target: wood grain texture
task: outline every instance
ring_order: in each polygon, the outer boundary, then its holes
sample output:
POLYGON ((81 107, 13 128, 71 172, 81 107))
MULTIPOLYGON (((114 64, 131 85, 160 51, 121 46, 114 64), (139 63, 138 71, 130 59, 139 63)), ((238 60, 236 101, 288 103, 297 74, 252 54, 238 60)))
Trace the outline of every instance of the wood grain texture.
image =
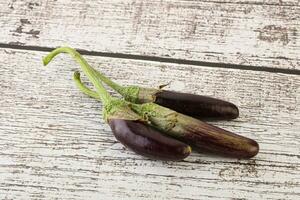
POLYGON ((176 1, 118 0, 87 1, 55 0, 44 1, 40 0, 33 0, 17 1, 0 1, 0 22, 1 34, 0 43, 52 47, 60 46, 65 43, 77 48, 93 51, 151 56, 208 62, 225 63, 242 65, 261 66, 290 69, 300 69, 299 55, 300 51, 300 39, 299 35, 300 19, 300 11, 299 0, 279 1, 275 0, 269 1, 258 0, 242 1, 237 0, 223 1, 218 0, 212 1, 180 0, 176 1))
POLYGON ((30 51, 19 51, 7 49, 0 49, 1 64, 0 71, 0 183, 0 199, 143 199, 279 199, 299 199, 300 183, 300 140, 299 136, 300 124, 300 77, 293 75, 211 68, 154 62, 94 57, 86 57, 91 64, 122 84, 136 84, 153 87, 172 81, 168 89, 210 95, 232 101, 240 107, 241 117, 233 121, 211 122, 216 125, 252 138, 259 142, 261 150, 257 157, 250 160, 231 159, 198 153, 194 153, 183 162, 162 162, 146 159, 131 152, 118 143, 101 117, 101 104, 85 96, 77 90, 72 80, 72 72, 79 68, 67 55, 60 56, 46 68, 42 67, 41 60, 45 53, 30 51))

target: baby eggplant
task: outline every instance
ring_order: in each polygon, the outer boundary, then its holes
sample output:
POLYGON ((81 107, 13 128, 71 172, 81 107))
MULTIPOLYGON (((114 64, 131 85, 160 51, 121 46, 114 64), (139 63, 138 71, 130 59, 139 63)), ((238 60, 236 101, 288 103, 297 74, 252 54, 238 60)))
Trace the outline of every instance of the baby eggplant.
POLYGON ((229 119, 236 119, 239 115, 239 111, 236 105, 229 102, 214 98, 206 96, 190 94, 164 90, 155 93, 155 103, 160 105, 174 110, 181 113, 201 119, 202 118, 229 119))
POLYGON ((174 161, 182 160, 188 156, 191 152, 191 147, 182 142, 170 137, 164 135, 157 130, 153 128, 138 121, 119 119, 109 119, 108 122, 117 140, 130 149, 138 154, 154 159, 174 161))
POLYGON ((99 79, 104 82, 115 90, 123 96, 125 100, 134 103, 148 103, 152 102, 160 105, 174 110, 181 113, 195 117, 201 119, 207 118, 222 119, 236 119, 239 115, 239 111, 237 106, 232 103, 215 98, 204 96, 192 94, 176 92, 172 91, 134 86, 122 86, 114 82, 105 76, 100 72, 95 70, 99 79))
POLYGON ((249 158, 254 156, 258 153, 259 149, 258 143, 253 140, 230 132, 212 125, 208 124, 197 119, 177 112, 173 110, 169 109, 153 103, 146 103, 144 104, 132 104, 131 106, 134 111, 140 115, 143 115, 150 120, 152 125, 156 128, 165 133, 201 150, 203 150, 215 153, 222 155, 226 155, 230 157, 241 158, 249 158))

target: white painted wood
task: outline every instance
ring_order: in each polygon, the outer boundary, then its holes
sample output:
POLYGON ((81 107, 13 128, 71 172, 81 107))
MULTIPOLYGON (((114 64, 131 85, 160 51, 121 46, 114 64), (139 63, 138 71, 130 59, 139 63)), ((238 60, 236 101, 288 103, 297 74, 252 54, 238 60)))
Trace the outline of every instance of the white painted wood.
POLYGON ((261 0, 242 1, 238 0, 222 1, 200 1, 192 0, 164 1, 156 0, 152 1, 142 0, 138 1, 132 0, 105 0, 99 1, 89 0, 85 1, 79 0, 50 0, 46 1, 38 0, 27 0, 23 1, 0 1, 0 27, 1 32, 0 43, 4 43, 51 47, 60 46, 65 43, 77 48, 93 51, 153 56, 210 62, 272 67, 290 69, 299 69, 300 39, 299 35, 300 27, 300 11, 299 0, 282 1, 278 0, 267 1, 261 0))
POLYGON ((136 84, 153 87, 172 81, 169 89, 210 95, 232 101, 240 107, 241 115, 237 120, 212 123, 227 129, 255 139, 260 143, 261 150, 257 157, 250 160, 231 159, 198 153, 194 153, 183 162, 163 162, 146 159, 127 150, 115 140, 108 125, 104 124, 100 113, 101 104, 85 96, 77 90, 72 80, 72 72, 80 67, 66 55, 61 55, 46 68, 42 66, 41 59, 45 52, 23 51, 0 49, 1 64, 0 75, 0 199, 112 199, 257 199, 299 199, 300 192, 300 150, 299 143, 300 117, 299 113, 300 95, 300 77, 293 75, 211 68, 163 63, 87 56, 88 61, 95 67, 122 84, 136 84))

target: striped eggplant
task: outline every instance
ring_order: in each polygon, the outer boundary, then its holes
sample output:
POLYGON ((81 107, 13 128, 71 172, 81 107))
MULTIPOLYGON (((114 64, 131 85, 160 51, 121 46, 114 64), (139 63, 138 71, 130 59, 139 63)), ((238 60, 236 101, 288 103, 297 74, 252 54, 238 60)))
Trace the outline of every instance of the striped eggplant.
POLYGON ((172 110, 153 103, 146 103, 144 104, 131 104, 131 108, 137 113, 146 117, 150 121, 152 125, 160 130, 165 133, 199 149, 231 157, 240 158, 250 158, 256 155, 259 150, 259 146, 257 142, 251 139, 238 135, 217 127, 201 121, 192 117, 182 114, 172 110))

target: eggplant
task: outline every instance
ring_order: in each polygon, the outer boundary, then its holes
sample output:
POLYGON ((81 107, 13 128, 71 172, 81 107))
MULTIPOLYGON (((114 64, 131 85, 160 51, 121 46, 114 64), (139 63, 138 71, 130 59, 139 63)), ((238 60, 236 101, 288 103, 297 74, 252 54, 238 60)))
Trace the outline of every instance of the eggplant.
POLYGON ((195 118, 182 114, 170 109, 161 106, 157 104, 151 103, 146 103, 144 104, 132 104, 131 106, 134 111, 140 115, 144 115, 151 121, 151 125, 163 132, 184 142, 201 150, 203 150, 218 154, 236 158, 250 158, 256 155, 259 150, 259 146, 257 142, 253 140, 209 124, 195 118))
MULTIPOLYGON (((192 116, 199 119, 224 119, 228 120, 237 118, 239 115, 239 110, 237 106, 232 103, 219 99, 207 96, 191 94, 172 91, 158 89, 146 88, 135 86, 128 86, 121 89, 115 90, 123 96, 124 96, 125 100, 135 103, 155 103, 165 107, 169 108, 186 115, 192 116)), ((100 77, 99 72, 98 71, 98 76, 100 77)), ((109 85, 110 81, 106 83, 109 85)))
POLYGON ((140 86, 122 86, 116 83, 104 75, 100 71, 95 70, 98 78, 116 91, 123 96, 125 100, 130 102, 139 104, 144 103, 155 103, 160 105, 174 110, 183 114, 189 115, 199 119, 213 118, 214 119, 226 119, 228 120, 237 118, 239 115, 239 110, 237 106, 232 103, 219 99, 206 96, 184 93, 177 92, 159 89, 139 87, 140 86))
POLYGON ((188 156, 191 152, 191 147, 188 145, 173 138, 164 135, 157 130, 153 128, 138 121, 119 119, 109 119, 108 122, 116 139, 120 142, 125 146, 138 154, 154 159, 160 160, 173 161, 178 161, 182 160, 188 156))
POLYGON ((164 90, 155 93, 155 103, 160 105, 174 110, 180 113, 188 115, 199 119, 204 118, 227 119, 236 119, 239 115, 239 111, 237 106, 232 103, 218 99, 206 96, 190 94, 164 90))

